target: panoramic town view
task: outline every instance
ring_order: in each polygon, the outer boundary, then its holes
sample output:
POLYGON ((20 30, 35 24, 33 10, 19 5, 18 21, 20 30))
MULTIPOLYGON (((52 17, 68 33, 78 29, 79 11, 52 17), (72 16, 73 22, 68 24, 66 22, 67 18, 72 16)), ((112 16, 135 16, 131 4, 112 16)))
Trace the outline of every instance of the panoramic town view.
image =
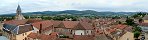
POLYGON ((148 40, 148 8, 147 3, 148 5, 148 0, 0 0, 0 40, 148 40))

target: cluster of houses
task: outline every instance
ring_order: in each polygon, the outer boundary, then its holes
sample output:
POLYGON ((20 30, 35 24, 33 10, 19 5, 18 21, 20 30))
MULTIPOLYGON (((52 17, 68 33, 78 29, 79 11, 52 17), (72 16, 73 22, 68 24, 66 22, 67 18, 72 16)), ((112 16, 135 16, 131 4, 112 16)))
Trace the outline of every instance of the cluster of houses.
POLYGON ((3 35, 4 36, 11 40, 134 40, 134 34, 132 32, 132 27, 128 26, 129 25, 119 24, 112 24, 115 23, 115 20, 109 19, 105 21, 99 19, 91 20, 86 20, 85 18, 83 19, 82 19, 78 21, 61 21, 49 20, 33 19, 28 19, 18 20, 14 20, 6 21, 2 22, 3 26, 2 25, 3 35))
MULTIPOLYGON (((3 32, 3 36, 4 36, 10 40, 134 40, 134 33, 132 33, 132 29, 133 29, 132 27, 127 25, 115 23, 118 21, 126 21, 123 19, 111 19, 109 18, 105 19, 99 18, 101 19, 93 19, 83 18, 77 21, 73 21, 66 19, 65 20, 65 21, 48 20, 36 19, 25 19, 21 13, 21 9, 19 5, 18 4, 17 13, 14 20, 4 21, 2 23, 0 27, 0 28, 3 32)), ((139 24, 147 26, 147 24, 145 23, 139 23, 139 24)), ((142 29, 146 31, 148 30, 146 29, 142 29)), ((147 20, 143 20, 146 22, 147 22, 147 20)))

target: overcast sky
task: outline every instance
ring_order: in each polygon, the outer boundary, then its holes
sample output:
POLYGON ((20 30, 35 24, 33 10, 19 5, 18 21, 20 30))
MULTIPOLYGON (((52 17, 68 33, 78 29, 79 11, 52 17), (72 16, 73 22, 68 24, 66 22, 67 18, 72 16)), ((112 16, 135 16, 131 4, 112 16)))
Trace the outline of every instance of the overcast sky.
POLYGON ((147 13, 148 9, 148 0, 0 0, 0 14, 4 14, 13 13, 17 12, 15 11, 18 4, 18 2, 21 6, 23 12, 27 12, 42 11, 54 11, 69 10, 88 10, 103 11, 111 11, 118 12, 123 11, 128 12, 128 11, 132 12, 139 11, 146 11, 147 13))

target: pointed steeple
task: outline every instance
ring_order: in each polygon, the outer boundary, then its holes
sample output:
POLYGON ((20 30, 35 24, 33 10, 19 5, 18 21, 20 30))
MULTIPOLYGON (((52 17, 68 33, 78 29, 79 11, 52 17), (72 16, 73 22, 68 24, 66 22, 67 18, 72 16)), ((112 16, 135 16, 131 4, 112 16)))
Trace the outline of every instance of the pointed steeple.
POLYGON ((25 19, 23 15, 21 13, 21 8, 19 4, 18 5, 16 12, 15 20, 21 20, 25 19))
POLYGON ((17 11, 21 11, 21 8, 19 4, 18 3, 17 11))
POLYGON ((21 14, 21 8, 19 4, 18 3, 17 11, 16 9, 17 15, 21 14))

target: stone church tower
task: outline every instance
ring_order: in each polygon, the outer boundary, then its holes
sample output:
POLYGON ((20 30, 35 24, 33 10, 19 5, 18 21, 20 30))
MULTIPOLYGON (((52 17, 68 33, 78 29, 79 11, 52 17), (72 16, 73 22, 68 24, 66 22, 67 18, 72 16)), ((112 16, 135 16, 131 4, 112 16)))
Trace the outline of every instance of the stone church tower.
POLYGON ((23 15, 21 13, 21 8, 19 4, 16 11, 15 21, 16 20, 21 20, 25 19, 23 15))

